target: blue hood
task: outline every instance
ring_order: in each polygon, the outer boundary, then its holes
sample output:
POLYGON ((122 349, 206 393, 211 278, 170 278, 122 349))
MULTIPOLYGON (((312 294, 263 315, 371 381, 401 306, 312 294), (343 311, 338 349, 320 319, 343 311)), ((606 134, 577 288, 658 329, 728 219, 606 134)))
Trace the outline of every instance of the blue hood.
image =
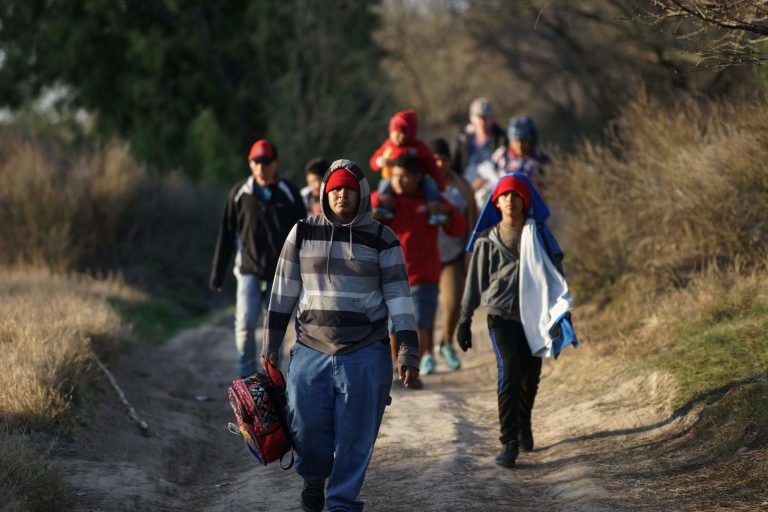
MULTIPOLYGON (((527 176, 523 173, 515 172, 500 177, 494 185, 494 191, 502 179, 509 176, 513 176, 525 182, 529 189, 531 196, 531 202, 526 213, 526 218, 533 218, 541 226, 550 215, 549 209, 527 176)), ((501 213, 492 201, 492 193, 490 193, 487 198, 473 231, 466 248, 466 252, 472 252, 475 241, 480 234, 491 227, 499 223, 502 219, 501 213)))

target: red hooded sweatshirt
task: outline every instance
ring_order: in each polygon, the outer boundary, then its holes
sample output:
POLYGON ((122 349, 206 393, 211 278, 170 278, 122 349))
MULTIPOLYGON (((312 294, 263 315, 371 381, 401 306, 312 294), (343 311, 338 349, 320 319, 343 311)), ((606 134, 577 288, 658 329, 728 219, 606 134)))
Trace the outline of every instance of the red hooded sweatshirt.
MULTIPOLYGON (((435 162, 433 153, 425 143, 417 138, 418 126, 418 119, 416 113, 412 108, 398 112, 390 119, 388 132, 396 131, 405 134, 405 142, 400 146, 395 145, 389 138, 378 148, 369 161, 371 169, 377 172, 382 171, 382 166, 376 161, 383 156, 393 160, 406 153, 414 154, 421 164, 422 172, 432 177, 441 191, 445 189, 445 184, 441 173, 435 162)), ((383 176, 389 179, 389 174, 385 172, 383 176)))
MULTIPOLYGON (((422 191, 411 196, 395 195, 396 205, 393 218, 383 223, 391 228, 399 240, 404 254, 408 276, 410 286, 430 283, 435 284, 439 283, 441 268, 438 240, 438 230, 443 228, 447 235, 455 237, 466 235, 466 218, 448 202, 443 201, 451 207, 448 225, 441 227, 428 224, 429 213, 422 191)), ((372 208, 378 207, 378 190, 371 195, 372 208)))

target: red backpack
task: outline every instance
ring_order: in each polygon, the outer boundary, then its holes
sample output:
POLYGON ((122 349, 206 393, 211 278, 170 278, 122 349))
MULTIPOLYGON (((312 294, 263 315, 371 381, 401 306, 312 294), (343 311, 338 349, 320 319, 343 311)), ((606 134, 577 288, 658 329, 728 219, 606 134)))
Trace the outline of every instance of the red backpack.
MULTIPOLYGON (((228 390, 229 400, 238 424, 228 423, 229 431, 243 438, 249 450, 260 463, 265 465, 281 458, 292 449, 287 422, 285 380, 279 369, 267 362, 267 374, 257 373, 244 379, 233 380, 228 390)), ((284 469, 289 469, 293 464, 293 453, 287 467, 280 466, 284 469)))

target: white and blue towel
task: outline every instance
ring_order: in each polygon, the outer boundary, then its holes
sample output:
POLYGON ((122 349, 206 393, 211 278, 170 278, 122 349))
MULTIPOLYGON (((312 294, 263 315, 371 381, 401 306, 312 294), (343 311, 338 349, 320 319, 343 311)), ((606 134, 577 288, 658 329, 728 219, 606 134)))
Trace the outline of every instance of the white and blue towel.
MULTIPOLYGON (((525 182, 529 189, 531 198, 521 238, 519 274, 519 293, 520 315, 528 343, 534 356, 539 357, 557 357, 561 351, 569 345, 578 346, 578 342, 570 320, 570 312, 572 308, 572 297, 564 276, 558 271, 553 262, 554 255, 563 253, 545 222, 550 214, 549 209, 528 178, 523 173, 512 173, 499 178, 499 181, 507 176, 513 176, 525 182)), ((467 251, 471 252, 478 235, 501 221, 502 215, 492 202, 489 194, 467 246, 467 251)))

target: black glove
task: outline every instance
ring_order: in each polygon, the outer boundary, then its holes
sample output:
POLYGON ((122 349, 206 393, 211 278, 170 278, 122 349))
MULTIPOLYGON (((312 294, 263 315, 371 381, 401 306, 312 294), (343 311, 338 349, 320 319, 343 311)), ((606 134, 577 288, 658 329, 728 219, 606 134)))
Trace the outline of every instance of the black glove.
POLYGON ((460 323, 457 328, 457 335, 456 335, 458 344, 463 351, 465 352, 472 347, 472 342, 471 325, 468 321, 467 323, 460 323))

